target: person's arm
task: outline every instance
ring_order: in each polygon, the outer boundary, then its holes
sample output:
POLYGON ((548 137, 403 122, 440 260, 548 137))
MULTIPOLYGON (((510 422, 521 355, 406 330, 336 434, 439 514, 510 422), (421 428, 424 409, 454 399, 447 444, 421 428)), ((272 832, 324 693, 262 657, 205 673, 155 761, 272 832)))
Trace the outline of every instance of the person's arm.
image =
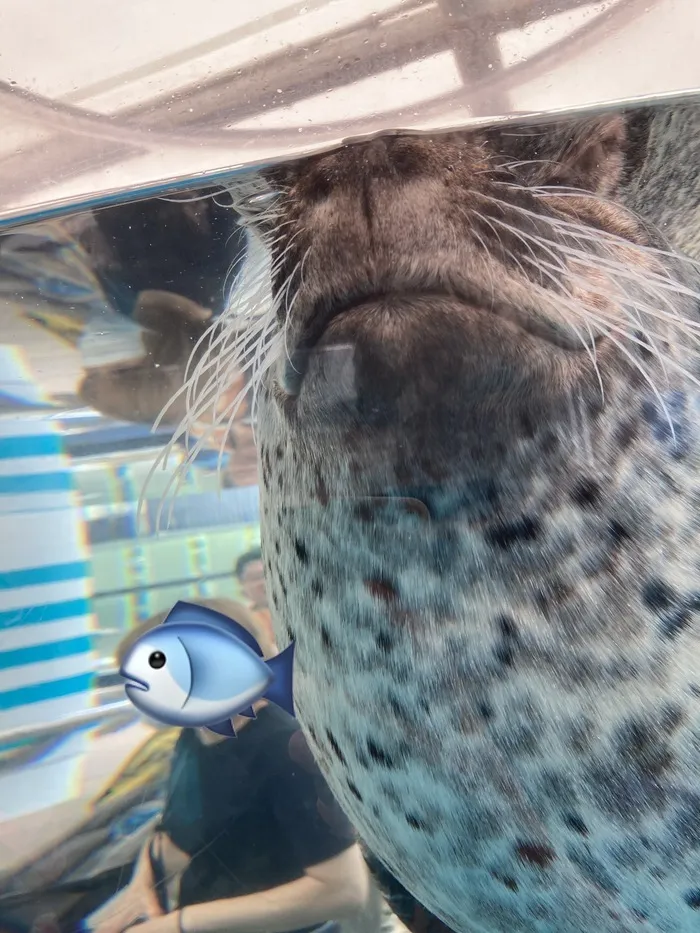
POLYGON ((183 933, 278 933, 323 923, 331 919, 342 921, 363 908, 370 894, 369 874, 359 846, 354 844, 337 856, 307 869, 302 877, 284 885, 254 894, 188 906, 180 911, 180 928, 183 933))
POLYGON ((119 933, 140 919, 160 917, 163 913, 154 888, 154 881, 149 852, 152 836, 143 847, 135 864, 132 877, 128 884, 90 916, 85 923, 85 927, 98 933, 119 933))

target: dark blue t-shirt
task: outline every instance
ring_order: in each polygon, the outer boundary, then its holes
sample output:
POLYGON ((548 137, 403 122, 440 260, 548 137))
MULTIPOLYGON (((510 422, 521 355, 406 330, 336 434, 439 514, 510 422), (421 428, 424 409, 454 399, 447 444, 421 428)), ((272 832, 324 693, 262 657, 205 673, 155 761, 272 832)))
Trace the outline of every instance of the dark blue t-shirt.
POLYGON ((193 730, 184 730, 175 746, 161 828, 192 859, 181 880, 179 906, 256 893, 288 883, 302 877, 306 869, 340 854, 356 841, 354 831, 332 796, 305 743, 297 721, 274 705, 268 705, 234 738, 205 746, 193 730))

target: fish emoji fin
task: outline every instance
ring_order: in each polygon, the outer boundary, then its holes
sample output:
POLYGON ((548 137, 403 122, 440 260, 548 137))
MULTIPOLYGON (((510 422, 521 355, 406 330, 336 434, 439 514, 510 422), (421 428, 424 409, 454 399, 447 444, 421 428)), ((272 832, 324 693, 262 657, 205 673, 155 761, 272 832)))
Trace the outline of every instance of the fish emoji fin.
POLYGON ((201 607, 182 601, 178 601, 167 615, 162 624, 179 623, 186 623, 193 621, 193 612, 195 612, 201 607))
POLYGON ((251 719, 256 719, 257 717, 252 705, 247 708, 240 711, 239 715, 251 719))
POLYGON ((293 669, 295 645, 293 641, 284 651, 266 662, 268 668, 273 676, 273 680, 263 697, 279 706, 291 715, 296 716, 293 701, 293 669))
POLYGON ((224 614, 212 609, 183 601, 178 601, 165 619, 163 624, 171 624, 176 623, 193 625, 202 624, 219 629, 236 637, 259 657, 263 657, 263 652, 254 637, 242 626, 237 622, 224 614))
POLYGON ((230 720, 225 720, 219 723, 208 725, 207 728, 212 732, 219 735, 231 738, 237 737, 236 732, 230 720))

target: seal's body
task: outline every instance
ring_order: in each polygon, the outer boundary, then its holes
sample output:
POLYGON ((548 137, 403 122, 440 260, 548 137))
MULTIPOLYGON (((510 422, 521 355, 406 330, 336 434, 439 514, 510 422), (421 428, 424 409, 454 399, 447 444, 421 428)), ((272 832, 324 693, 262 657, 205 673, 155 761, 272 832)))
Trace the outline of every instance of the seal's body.
POLYGON ((271 606, 280 643, 297 642, 295 706, 329 784, 369 845, 412 893, 459 933, 630 933, 644 929, 688 933, 700 924, 700 550, 698 523, 700 416, 696 376, 697 294, 692 269, 615 200, 631 162, 648 159, 647 136, 632 143, 624 117, 612 116, 528 129, 376 140, 288 166, 267 176, 281 194, 272 219, 260 218, 257 227, 271 242, 277 317, 265 331, 282 335, 257 387, 263 545, 271 606))

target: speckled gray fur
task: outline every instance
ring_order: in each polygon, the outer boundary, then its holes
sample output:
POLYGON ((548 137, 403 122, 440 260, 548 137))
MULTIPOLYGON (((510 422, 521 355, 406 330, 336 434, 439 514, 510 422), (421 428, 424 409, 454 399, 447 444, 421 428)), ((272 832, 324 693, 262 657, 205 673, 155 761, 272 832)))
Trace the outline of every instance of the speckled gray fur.
POLYGON ((649 136, 649 150, 643 166, 633 176, 620 194, 623 201, 641 215, 657 224, 672 244, 693 258, 700 259, 700 185, 697 180, 700 163, 700 107, 691 104, 662 110, 653 122, 649 136))
MULTIPOLYGON (((692 381, 648 358, 644 363, 663 393, 667 412, 627 358, 603 344, 597 357, 605 387, 604 404, 587 355, 549 345, 502 317, 473 311, 485 294, 509 309, 527 259, 516 237, 505 245, 521 261, 494 266, 475 240, 470 187, 482 186, 499 138, 471 142, 450 138, 360 147, 285 170, 284 247, 298 233, 297 261, 311 245, 288 333, 291 346, 339 299, 358 310, 331 318, 304 364, 304 382, 290 389, 284 358, 267 375, 259 410, 263 545, 274 621, 280 643, 297 642, 296 697, 299 716, 330 785, 369 845, 413 894, 459 933, 630 933, 642 930, 684 933, 700 930, 700 446, 698 397, 692 381), (469 302, 454 299, 455 276, 469 281, 469 302), (457 205, 471 223, 459 228, 457 205)), ((655 118, 645 165, 626 187, 626 201, 655 221, 675 244, 700 253, 697 111, 691 107, 655 118)), ((607 136, 590 159, 587 129, 570 152, 555 148, 574 183, 600 169, 590 186, 615 198, 601 167, 613 147, 607 136)), ((694 299, 671 294, 677 314, 696 319, 694 299)), ((619 233, 614 210, 589 219, 619 233)), ((482 225, 480 235, 495 256, 502 243, 482 225)), ((695 369, 691 347, 675 348, 682 365, 695 369)))

